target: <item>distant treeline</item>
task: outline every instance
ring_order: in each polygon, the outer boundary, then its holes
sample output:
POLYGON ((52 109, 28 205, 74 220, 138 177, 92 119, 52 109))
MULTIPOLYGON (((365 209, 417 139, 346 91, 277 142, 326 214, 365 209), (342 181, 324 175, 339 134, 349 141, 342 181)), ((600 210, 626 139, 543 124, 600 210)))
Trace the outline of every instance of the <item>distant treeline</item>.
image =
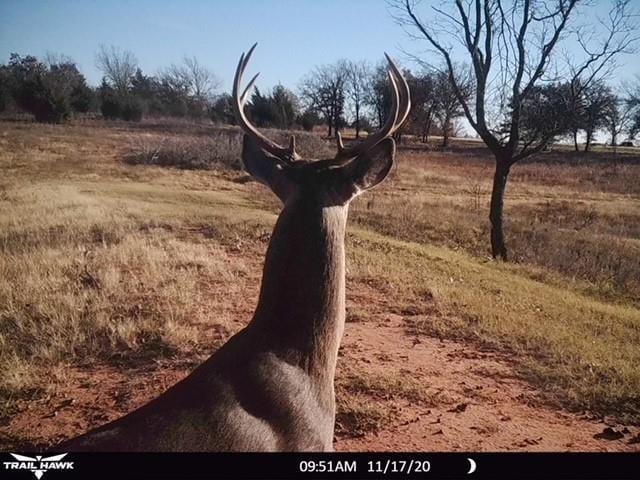
MULTIPOLYGON (((192 57, 185 57, 182 62, 160 70, 156 75, 145 75, 132 52, 102 46, 96 56, 96 64, 104 76, 99 87, 90 87, 74 61, 64 56, 42 58, 12 54, 8 63, 0 66, 0 111, 21 111, 31 113, 38 122, 63 122, 77 113, 98 112, 105 118, 139 122, 144 116, 206 119, 231 125, 235 122, 229 93, 219 91, 220 83, 216 75, 192 57)), ((385 64, 373 66, 363 61, 340 60, 332 64, 318 66, 301 80, 296 93, 280 84, 266 93, 255 88, 247 105, 248 113, 254 123, 261 127, 310 130, 319 125, 325 125, 329 136, 346 127, 354 128, 357 138, 361 132, 380 127, 392 102, 385 64)), ((640 104, 637 87, 627 88, 624 94, 617 93, 603 81, 593 82, 584 87, 574 82, 556 82, 536 86, 522 106, 520 118, 523 140, 540 136, 542 130, 553 130, 557 137, 573 138, 577 150, 579 136, 585 139, 585 150, 589 150, 597 132, 606 131, 612 144, 617 144, 622 136, 632 140, 640 128, 640 104)), ((404 70, 412 95, 412 113, 401 132, 414 134, 426 142, 431 134, 442 135, 445 147, 450 136, 458 134, 464 112, 448 75, 433 69, 418 73, 404 70)), ((472 82, 461 82, 464 99, 471 100, 475 94, 472 82)), ((501 126, 498 118, 495 129, 499 133, 501 126)), ((461 68, 457 78, 466 78, 461 68)))

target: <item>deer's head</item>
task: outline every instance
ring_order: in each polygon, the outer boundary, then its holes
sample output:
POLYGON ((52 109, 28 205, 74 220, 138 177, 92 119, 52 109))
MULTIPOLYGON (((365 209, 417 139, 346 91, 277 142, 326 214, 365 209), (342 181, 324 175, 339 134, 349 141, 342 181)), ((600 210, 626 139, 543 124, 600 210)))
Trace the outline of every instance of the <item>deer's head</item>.
POLYGON ((393 164, 395 152, 395 142, 391 137, 407 117, 410 109, 410 97, 408 85, 401 73, 389 56, 385 54, 389 64, 388 74, 392 93, 392 104, 388 118, 380 130, 354 146, 345 149, 339 132, 336 136, 338 152, 333 159, 302 159, 295 150, 295 137, 291 137, 289 147, 284 147, 265 137, 247 118, 244 112, 244 105, 258 75, 256 74, 241 93, 240 86, 242 77, 257 43, 245 54, 241 56, 235 75, 233 87, 233 106, 236 119, 244 131, 242 159, 246 169, 255 179, 268 186, 285 204, 291 198, 301 198, 312 199, 324 206, 348 205, 355 196, 379 184, 389 173, 393 164))

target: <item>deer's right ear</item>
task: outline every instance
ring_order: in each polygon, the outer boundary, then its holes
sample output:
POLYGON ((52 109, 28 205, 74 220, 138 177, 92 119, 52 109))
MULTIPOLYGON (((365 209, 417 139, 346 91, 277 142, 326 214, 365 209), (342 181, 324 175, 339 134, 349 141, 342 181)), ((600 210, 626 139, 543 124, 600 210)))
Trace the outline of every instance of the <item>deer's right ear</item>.
POLYGON ((342 195, 347 199, 351 199, 360 193, 376 186, 386 178, 390 171, 393 165, 395 153, 395 144, 394 140, 390 138, 386 138, 342 167, 342 174, 347 181, 343 184, 342 195))
POLYGON ((267 186, 284 202, 285 202, 295 186, 289 178, 286 171, 289 167, 274 156, 257 146, 251 138, 245 134, 243 140, 242 160, 245 168, 248 173, 257 180, 267 186))

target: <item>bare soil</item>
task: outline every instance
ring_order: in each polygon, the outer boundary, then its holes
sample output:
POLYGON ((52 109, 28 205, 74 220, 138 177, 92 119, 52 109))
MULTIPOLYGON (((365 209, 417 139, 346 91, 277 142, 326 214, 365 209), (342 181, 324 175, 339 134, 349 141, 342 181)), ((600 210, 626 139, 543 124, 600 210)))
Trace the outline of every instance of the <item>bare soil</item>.
POLYGON ((408 334, 404 320, 394 313, 361 323, 348 323, 339 366, 340 374, 361 370, 369 372, 411 377, 419 380, 428 389, 444 400, 440 404, 425 406, 403 399, 386 399, 387 408, 395 408, 400 415, 394 423, 378 432, 351 439, 348 434, 336 438, 335 448, 339 451, 640 451, 639 428, 616 425, 546 406, 537 399, 537 392, 516 376, 509 364, 509 358, 505 355, 481 350, 465 344, 423 336, 418 337, 408 334), (613 440, 607 439, 618 436, 617 431, 621 438, 613 440))

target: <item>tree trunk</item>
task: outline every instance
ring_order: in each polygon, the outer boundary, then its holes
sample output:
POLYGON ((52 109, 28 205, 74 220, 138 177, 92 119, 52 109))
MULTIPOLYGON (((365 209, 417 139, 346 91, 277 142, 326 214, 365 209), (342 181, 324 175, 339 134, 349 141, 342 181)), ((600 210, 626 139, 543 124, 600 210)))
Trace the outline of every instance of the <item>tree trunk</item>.
POLYGON ((573 130, 574 148, 577 153, 579 151, 578 140, 577 141, 578 135, 578 130, 576 129, 573 130))
POLYGON ((328 127, 328 138, 331 138, 332 134, 332 123, 330 119, 327 123, 328 127))
POLYGON ((585 143, 584 152, 588 152, 590 149, 592 139, 593 135, 593 131, 591 130, 587 130, 586 133, 586 138, 585 143))
POLYGON ((355 138, 358 139, 359 139, 360 133, 360 121, 359 108, 360 107, 356 106, 356 113, 355 130, 356 128, 355 134, 355 138))
POLYGON ((496 168, 494 176, 491 199, 490 208, 491 236, 491 246, 493 258, 500 258, 504 261, 507 261, 507 250, 505 244, 503 226, 503 217, 504 195, 508 176, 510 168, 509 164, 503 159, 496 158, 496 168))
POLYGON ((423 127, 423 143, 428 143, 428 139, 430 132, 432 121, 432 114, 430 110, 427 116, 427 119, 423 127))
POLYGON ((450 121, 447 117, 443 123, 443 138, 442 147, 446 148, 449 144, 449 133, 450 121))

